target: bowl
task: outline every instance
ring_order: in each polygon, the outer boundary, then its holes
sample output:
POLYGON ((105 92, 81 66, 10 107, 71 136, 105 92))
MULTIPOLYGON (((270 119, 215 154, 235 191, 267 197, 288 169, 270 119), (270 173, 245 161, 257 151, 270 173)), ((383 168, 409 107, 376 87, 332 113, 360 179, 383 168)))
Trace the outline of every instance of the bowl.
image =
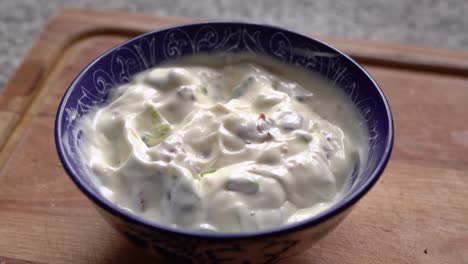
POLYGON ((74 80, 66 91, 61 101, 57 112, 55 126, 55 139, 58 153, 66 171, 74 182, 88 198, 92 200, 104 219, 130 240, 140 247, 178 263, 275 263, 280 260, 298 253, 307 248, 324 236, 340 223, 358 201, 364 196, 380 177, 389 159, 393 143, 393 123, 390 108, 382 91, 369 74, 357 63, 342 52, 323 42, 310 37, 272 26, 242 23, 219 22, 191 24, 173 27, 144 34, 127 41, 114 47, 100 56, 87 66, 74 80), (88 112, 94 107, 105 103, 110 90, 117 85, 129 82, 132 75, 159 64, 167 60, 198 53, 237 52, 248 51, 272 57, 285 63, 302 67, 308 71, 317 73, 343 90, 362 114, 369 130, 369 157, 361 173, 356 173, 351 176, 352 185, 340 201, 319 214, 307 220, 273 229, 239 234, 205 233, 176 229, 140 218, 124 210, 102 197, 93 183, 92 178, 76 152, 81 143, 81 132, 76 125, 77 119, 88 112))

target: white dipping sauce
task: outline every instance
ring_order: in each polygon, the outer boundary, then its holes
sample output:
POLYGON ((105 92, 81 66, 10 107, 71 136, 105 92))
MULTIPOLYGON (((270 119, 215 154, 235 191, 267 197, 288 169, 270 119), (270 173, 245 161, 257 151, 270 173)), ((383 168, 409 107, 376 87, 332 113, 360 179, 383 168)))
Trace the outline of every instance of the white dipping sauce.
POLYGON ((136 75, 131 83, 116 88, 111 92, 109 103, 97 109, 79 120, 85 143, 82 148, 83 159, 93 173, 101 194, 114 203, 140 217, 174 227, 211 232, 242 232, 272 228, 309 218, 323 211, 339 199, 346 188, 346 179, 356 167, 361 167, 367 158, 368 138, 365 123, 342 91, 316 76, 269 59, 248 54, 222 56, 210 55, 192 57, 165 64, 136 75))

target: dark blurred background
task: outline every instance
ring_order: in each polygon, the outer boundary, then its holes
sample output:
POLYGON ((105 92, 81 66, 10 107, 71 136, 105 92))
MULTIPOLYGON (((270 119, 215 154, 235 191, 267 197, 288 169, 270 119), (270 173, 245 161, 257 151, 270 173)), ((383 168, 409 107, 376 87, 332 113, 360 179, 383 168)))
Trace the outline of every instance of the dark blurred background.
POLYGON ((272 24, 303 32, 341 37, 389 42, 439 48, 468 50, 468 0, 353 0, 349 1, 321 0, 157 0, 0 0, 0 88, 4 85, 52 14, 65 7, 81 7, 136 12, 154 15, 188 17, 198 20, 208 19, 239 20, 272 24))

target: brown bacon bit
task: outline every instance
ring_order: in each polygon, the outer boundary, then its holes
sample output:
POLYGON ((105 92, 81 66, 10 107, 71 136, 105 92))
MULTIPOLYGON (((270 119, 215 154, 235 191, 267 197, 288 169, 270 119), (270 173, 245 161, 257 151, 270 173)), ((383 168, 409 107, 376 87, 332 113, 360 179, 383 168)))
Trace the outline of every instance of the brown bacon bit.
POLYGON ((264 113, 260 113, 259 118, 259 119, 266 120, 266 117, 264 113))
POLYGON ((258 132, 262 133, 268 130, 269 129, 269 125, 267 121, 263 119, 259 119, 257 122, 257 124, 256 128, 258 132))
POLYGON ((288 147, 286 146, 282 146, 280 149, 281 153, 285 154, 288 153, 288 147))
POLYGON ((167 149, 169 153, 176 153, 177 151, 178 150, 174 147, 171 147, 167 149))
POLYGON ((264 140, 266 143, 266 141, 270 141, 273 140, 273 137, 270 132, 267 132, 267 133, 264 140))
POLYGON ((261 133, 266 131, 267 129, 268 131, 268 124, 266 122, 262 121, 261 121, 259 122, 258 122, 256 127, 257 131, 261 133))
POLYGON ((140 208, 140 209, 142 212, 146 211, 146 207, 145 202, 142 191, 141 190, 138 194, 138 200, 140 208))

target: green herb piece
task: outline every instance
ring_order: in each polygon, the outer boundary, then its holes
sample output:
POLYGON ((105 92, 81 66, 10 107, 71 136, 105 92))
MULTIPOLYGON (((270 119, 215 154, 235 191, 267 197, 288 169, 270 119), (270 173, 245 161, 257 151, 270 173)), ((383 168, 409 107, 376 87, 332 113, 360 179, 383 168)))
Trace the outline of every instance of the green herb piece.
POLYGON ((153 131, 151 131, 151 134, 147 134, 142 137, 142 141, 149 147, 153 147, 157 145, 164 140, 164 139, 171 129, 169 125, 165 123, 161 123, 157 125, 156 125, 153 131))
POLYGON ((233 98, 237 98, 241 96, 246 92, 249 87, 250 86, 254 83, 255 79, 254 77, 250 76, 245 79, 238 85, 234 88, 233 97, 233 98))
POLYGON ((204 86, 203 85, 200 89, 201 93, 205 95, 209 94, 208 93, 208 91, 206 87, 204 86))
POLYGON ((235 210, 235 214, 238 226, 242 226, 242 222, 241 217, 239 210, 235 210))
POLYGON ((274 90, 278 90, 280 86, 280 85, 279 81, 274 81, 272 85, 272 87, 274 90))
POLYGON ((203 170, 200 174, 200 177, 204 177, 204 175, 213 173, 217 171, 217 169, 209 169, 204 171, 203 170))
POLYGON ((161 117, 159 113, 155 108, 151 107, 150 107, 146 109, 146 114, 149 115, 151 123, 151 130, 141 137, 142 141, 149 147, 153 147, 157 145, 161 142, 162 142, 169 132, 171 128, 169 124, 164 121, 161 117))
POLYGON ((299 136, 298 138, 305 143, 309 143, 312 139, 312 138, 305 135, 299 135, 299 136))
POLYGON ((59 168, 63 168, 63 164, 59 161, 59 163, 58 161, 56 166, 59 168))
POLYGON ((246 194, 253 194, 257 193, 259 189, 259 185, 255 180, 247 178, 240 178, 238 179, 229 179, 225 184, 225 189, 232 191, 239 192, 246 194))
POLYGON ((303 103, 301 102, 305 102, 305 97, 302 95, 295 95, 294 97, 297 101, 303 103))
POLYGON ((314 130, 318 130, 320 127, 318 123, 319 122, 315 122, 312 126, 312 128, 310 129, 314 130))
POLYGON ((159 112, 154 108, 152 107, 148 107, 146 111, 148 112, 152 120, 151 121, 155 124, 161 123, 162 121, 161 116, 160 118, 159 112))
POLYGON ((314 96, 313 93, 308 93, 306 94, 294 95, 294 98, 299 102, 303 103, 305 102, 314 96))

